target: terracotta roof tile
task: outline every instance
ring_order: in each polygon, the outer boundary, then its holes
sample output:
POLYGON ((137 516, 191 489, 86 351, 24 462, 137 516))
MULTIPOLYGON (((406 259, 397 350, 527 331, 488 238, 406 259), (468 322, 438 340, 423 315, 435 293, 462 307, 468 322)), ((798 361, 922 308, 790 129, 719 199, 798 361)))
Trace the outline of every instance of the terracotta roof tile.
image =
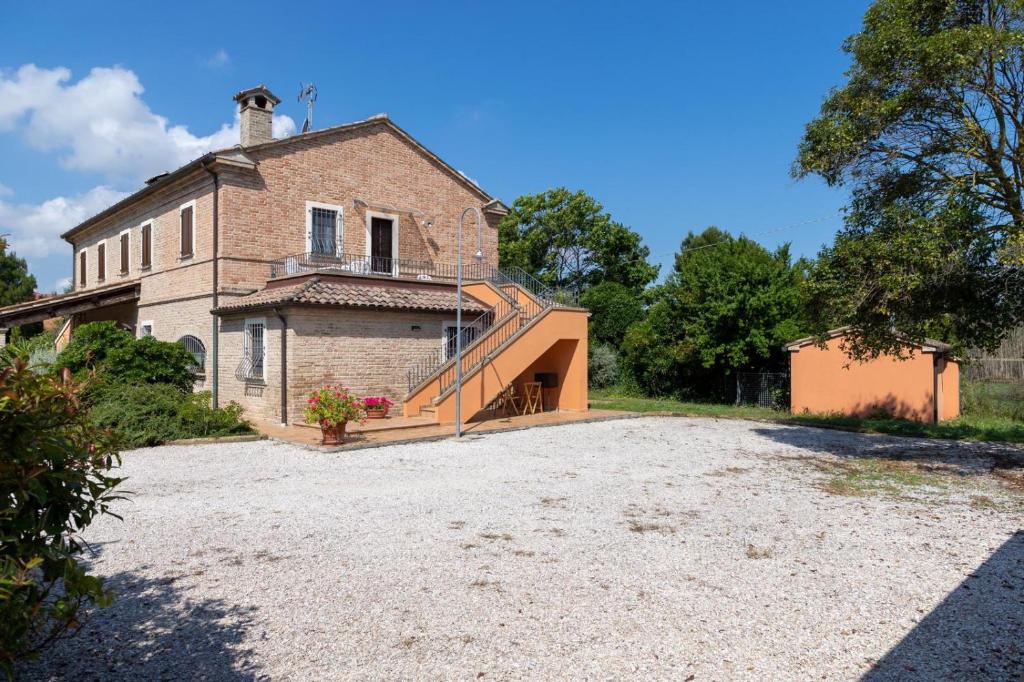
MULTIPOLYGON (((227 311, 258 308, 279 305, 317 305, 399 310, 455 311, 457 299, 454 288, 440 287, 407 287, 392 285, 376 285, 322 280, 317 276, 295 284, 265 289, 221 305, 218 311, 227 311)), ((478 300, 463 293, 463 311, 484 312, 488 308, 478 300)))

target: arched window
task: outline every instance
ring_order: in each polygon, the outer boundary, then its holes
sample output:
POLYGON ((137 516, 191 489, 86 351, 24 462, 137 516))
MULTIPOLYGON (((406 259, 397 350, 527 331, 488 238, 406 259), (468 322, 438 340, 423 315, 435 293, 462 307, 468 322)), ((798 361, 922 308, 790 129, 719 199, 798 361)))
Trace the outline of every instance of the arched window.
POLYGON ((177 341, 186 348, 193 356, 195 360, 195 374, 205 374, 206 349, 202 341, 197 337, 190 335, 185 335, 177 341))

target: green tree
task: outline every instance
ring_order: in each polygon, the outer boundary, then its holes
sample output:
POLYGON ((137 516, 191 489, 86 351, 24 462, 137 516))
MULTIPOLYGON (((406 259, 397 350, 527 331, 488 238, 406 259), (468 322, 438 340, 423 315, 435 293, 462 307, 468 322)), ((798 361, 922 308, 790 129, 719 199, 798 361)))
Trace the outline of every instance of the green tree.
POLYGON ((629 328, 623 346, 623 358, 640 387, 655 394, 675 394, 694 397, 721 398, 730 390, 729 379, 736 371, 778 366, 784 360, 782 345, 804 333, 802 283, 805 263, 791 261, 788 244, 772 252, 746 237, 735 238, 713 226, 698 235, 688 233, 675 260, 673 272, 654 294, 655 300, 645 319, 629 328))
POLYGON ((615 281, 605 281, 585 290, 579 302, 591 312, 590 327, 591 336, 596 340, 617 348, 621 343, 629 326, 643 318, 644 314, 643 302, 636 292, 615 281))
MULTIPOLYGON (((29 274, 26 261, 12 252, 7 251, 7 242, 0 236, 0 306, 6 306, 29 300, 34 294, 37 284, 35 278, 29 274)), ((41 322, 27 327, 21 331, 21 335, 27 337, 37 334, 42 329, 41 322)))
POLYGON ((502 267, 518 266, 547 284, 579 292, 603 281, 614 281, 638 292, 658 277, 658 267, 646 262, 650 252, 636 232, 613 220, 600 203, 582 191, 571 192, 565 188, 555 188, 539 194, 519 196, 500 225, 499 256, 502 267))
POLYGON ((819 175, 830 184, 850 187, 853 203, 834 247, 823 252, 811 286, 817 331, 834 322, 854 323, 861 332, 852 349, 861 356, 900 348, 900 333, 918 340, 936 331, 963 345, 993 347, 1024 315, 1024 298, 1016 295, 1024 281, 1024 59, 1024 0, 877 0, 866 13, 862 30, 842 46, 852 60, 845 85, 830 92, 817 118, 808 124, 794 166, 795 176, 819 175))

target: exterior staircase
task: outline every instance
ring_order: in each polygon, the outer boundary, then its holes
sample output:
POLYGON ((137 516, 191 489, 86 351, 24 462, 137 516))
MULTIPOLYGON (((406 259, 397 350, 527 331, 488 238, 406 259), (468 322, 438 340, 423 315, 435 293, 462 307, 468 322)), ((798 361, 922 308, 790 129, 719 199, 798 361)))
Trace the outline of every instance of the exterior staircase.
MULTIPOLYGON (((463 323, 462 333, 462 417, 465 422, 490 403, 511 383, 534 380, 535 373, 556 374, 558 385, 548 390, 548 408, 586 410, 587 311, 578 307, 574 298, 562 291, 551 289, 520 269, 492 269, 485 278, 464 282, 463 291, 491 307, 484 314, 463 323)), ((407 371, 408 392, 403 403, 404 416, 430 416, 441 424, 454 422, 454 398, 457 373, 456 358, 445 358, 443 350, 418 359, 407 371)))

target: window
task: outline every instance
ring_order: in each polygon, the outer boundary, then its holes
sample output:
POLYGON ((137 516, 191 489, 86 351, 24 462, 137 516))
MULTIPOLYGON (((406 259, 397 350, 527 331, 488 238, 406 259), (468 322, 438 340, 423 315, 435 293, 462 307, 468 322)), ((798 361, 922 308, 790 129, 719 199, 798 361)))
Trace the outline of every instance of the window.
POLYGON ((141 337, 152 337, 153 335, 154 325, 152 321, 143 321, 140 325, 140 333, 141 337))
POLYGON ((246 381, 264 381, 265 340, 265 321, 261 319, 245 320, 243 348, 243 360, 240 368, 241 378, 246 381))
MULTIPOLYGON (((455 357, 457 349, 457 324, 453 321, 443 323, 442 355, 444 360, 446 361, 455 357)), ((468 325, 464 324, 462 335, 462 346, 463 352, 480 334, 480 329, 474 322, 468 325)))
POLYGON ((342 207, 333 205, 314 202, 306 202, 307 215, 306 228, 307 253, 335 255, 343 250, 341 246, 343 239, 342 207))
POLYGON ((186 335, 179 339, 178 343, 184 346, 192 355, 195 362, 193 370, 198 375, 205 375, 205 369, 206 351, 205 346, 199 338, 191 335, 186 335))
POLYGON ((141 230, 141 240, 142 244, 141 265, 142 268, 149 268, 151 265, 152 251, 152 221, 142 225, 141 230))
POLYGON ((130 232, 126 230, 120 233, 120 274, 125 275, 129 273, 130 261, 130 232))
POLYGON ((194 249, 194 224, 195 202, 193 201, 180 207, 180 256, 183 258, 192 257, 194 249))
POLYGON ((100 242, 97 246, 97 280, 101 281, 105 280, 105 268, 106 264, 105 259, 105 242, 100 242))
POLYGON ((85 286, 87 279, 86 273, 87 259, 87 254, 85 250, 82 250, 79 255, 79 282, 81 286, 85 286))

